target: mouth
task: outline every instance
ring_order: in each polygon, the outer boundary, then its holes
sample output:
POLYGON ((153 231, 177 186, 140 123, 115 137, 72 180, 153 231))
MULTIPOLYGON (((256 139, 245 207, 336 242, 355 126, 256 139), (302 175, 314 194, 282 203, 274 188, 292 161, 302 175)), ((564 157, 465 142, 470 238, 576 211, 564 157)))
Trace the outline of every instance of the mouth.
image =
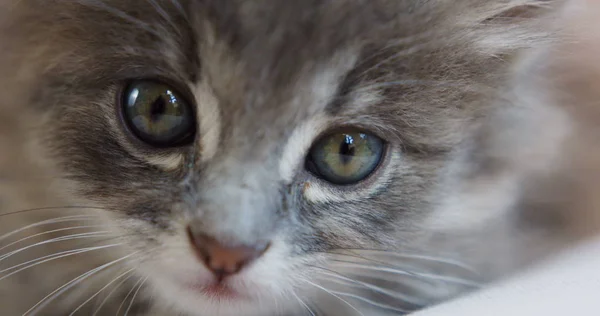
POLYGON ((248 298, 244 296, 238 291, 237 291, 230 286, 225 283, 221 282, 215 282, 208 285, 192 284, 188 285, 189 289, 205 297, 221 301, 225 300, 230 301, 236 300, 237 301, 246 299, 248 298))

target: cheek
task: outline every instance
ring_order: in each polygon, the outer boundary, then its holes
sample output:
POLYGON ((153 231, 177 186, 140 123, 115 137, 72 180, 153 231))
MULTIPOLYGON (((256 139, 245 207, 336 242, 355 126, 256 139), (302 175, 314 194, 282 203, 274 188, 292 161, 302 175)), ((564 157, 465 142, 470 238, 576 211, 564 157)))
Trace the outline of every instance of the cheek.
POLYGON ((247 270, 242 272, 241 277, 235 280, 236 285, 248 291, 257 291, 257 297, 264 296, 273 296, 281 298, 288 296, 293 289, 304 276, 306 268, 301 260, 292 256, 290 247, 280 239, 275 239, 267 253, 258 261, 247 270))
POLYGON ((319 251, 333 251, 337 249, 376 248, 387 246, 392 235, 398 227, 398 220, 397 215, 401 213, 388 205, 384 205, 373 200, 360 203, 340 203, 336 205, 313 205, 306 209, 302 218, 308 228, 302 233, 306 241, 305 244, 319 251))

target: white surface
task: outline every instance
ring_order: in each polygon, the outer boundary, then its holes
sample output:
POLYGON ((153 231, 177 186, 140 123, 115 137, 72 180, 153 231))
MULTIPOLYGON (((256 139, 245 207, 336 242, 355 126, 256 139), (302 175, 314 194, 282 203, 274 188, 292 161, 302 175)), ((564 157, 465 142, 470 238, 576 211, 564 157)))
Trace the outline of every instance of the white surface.
POLYGON ((566 252, 559 257, 545 263, 532 270, 485 290, 475 293, 470 296, 420 312, 414 314, 414 316, 450 316, 454 315, 467 316, 537 316, 572 315, 583 316, 587 315, 600 316, 600 238, 581 245, 566 252))

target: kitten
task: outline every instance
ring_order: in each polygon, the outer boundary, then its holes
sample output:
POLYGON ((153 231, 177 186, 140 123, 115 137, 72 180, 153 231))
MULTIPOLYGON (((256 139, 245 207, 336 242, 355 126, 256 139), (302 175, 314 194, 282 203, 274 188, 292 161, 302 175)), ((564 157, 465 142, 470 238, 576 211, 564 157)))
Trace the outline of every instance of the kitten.
POLYGON ((543 46, 554 38, 549 22, 555 3, 531 0, 395 0, 343 1, 79 0, 75 1, 5 0, 0 3, 0 87, 3 97, 0 103, 0 249, 0 305, 4 315, 127 315, 374 315, 403 314, 467 292, 514 271, 579 238, 572 230, 571 217, 540 204, 547 193, 536 181, 551 174, 570 131, 565 113, 535 106, 515 107, 510 95, 513 71, 522 50, 543 46))

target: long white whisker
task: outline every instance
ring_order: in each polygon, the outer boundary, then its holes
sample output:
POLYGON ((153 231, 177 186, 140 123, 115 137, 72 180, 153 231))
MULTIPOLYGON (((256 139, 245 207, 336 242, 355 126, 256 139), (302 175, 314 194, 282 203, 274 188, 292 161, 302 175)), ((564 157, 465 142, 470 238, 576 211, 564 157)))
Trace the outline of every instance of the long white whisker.
POLYGON ((331 295, 341 301, 347 305, 359 314, 359 315, 364 316, 365 316, 363 313, 351 304, 336 294, 322 286, 321 286, 310 281, 305 279, 303 279, 303 281, 331 295))
POLYGON ((131 289, 124 298, 117 311, 115 315, 118 316, 120 312, 128 298, 133 292, 137 287, 144 279, 143 277, 140 277, 138 281, 133 285, 131 289))
POLYGON ((0 281, 13 275, 25 270, 47 262, 55 260, 77 254, 84 253, 92 251, 99 250, 112 247, 122 245, 120 244, 111 244, 113 245, 100 246, 96 247, 86 248, 84 250, 80 250, 58 256, 54 256, 51 258, 43 260, 19 269, 1 277, 0 276, 0 281))
POLYGON ((0 241, 13 235, 28 229, 44 225, 51 224, 66 222, 75 221, 79 221, 93 218, 97 218, 100 216, 86 215, 74 215, 72 216, 68 216, 60 217, 52 219, 45 220, 28 225, 0 236, 0 241))
POLYGON ((293 291, 290 293, 297 299, 300 304, 304 306, 305 309, 309 312, 311 316, 316 316, 315 314, 309 306, 293 291))
POLYGON ((148 279, 148 277, 146 277, 140 284, 132 297, 132 298, 126 311, 125 312, 124 316, 127 316, 134 303, 135 300, 139 292, 148 279))
POLYGON ((45 235, 59 232, 64 231, 92 228, 104 227, 107 225, 88 225, 84 226, 77 226, 65 228, 58 229, 47 231, 22 238, 18 240, 8 244, 0 248, 0 252, 1 251, 11 246, 24 241, 37 237, 45 235))
POLYGON ((393 311, 401 313, 408 313, 408 311, 390 306, 385 304, 382 304, 355 294, 347 293, 345 292, 331 291, 332 294, 334 294, 359 300, 369 304, 376 307, 393 311))
POLYGON ((36 311, 41 309, 57 297, 68 290, 96 273, 112 266, 115 264, 133 256, 139 252, 135 252, 115 260, 96 268, 77 277, 66 283, 55 290, 49 294, 33 306, 23 314, 23 316, 30 315, 34 315, 36 311))
POLYGON ((14 250, 6 254, 0 256, 0 262, 14 255, 26 250, 43 245, 48 244, 71 240, 93 238, 101 236, 106 236, 111 234, 113 232, 107 231, 101 231, 97 232, 90 232, 63 236, 47 240, 40 242, 14 250))
POLYGON ((115 291, 119 289, 121 285, 122 285, 134 276, 134 274, 130 274, 130 275, 117 284, 107 295, 100 304, 97 308, 92 316, 96 316, 100 311, 105 304, 115 291))
MULTIPOLYGON (((341 274, 336 274, 327 272, 319 271, 319 273, 332 277, 334 279, 341 280, 364 287, 378 293, 386 295, 390 297, 404 301, 411 304, 422 306, 424 305, 424 302, 420 301, 416 298, 393 291, 388 290, 368 283, 352 279, 341 274)), ((343 285, 348 283, 342 282, 343 285)))
POLYGON ((79 310, 97 296, 112 284, 136 269, 132 268, 116 277, 111 281, 108 283, 98 291, 85 301, 76 308, 68 316, 72 316, 79 310))
MULTIPOLYGON (((355 254, 352 255, 348 254, 335 254, 338 255, 347 256, 352 258, 361 259, 369 262, 369 264, 375 263, 376 264, 380 264, 381 266, 385 266, 400 269, 408 275, 418 278, 419 276, 417 273, 403 268, 403 267, 398 265, 385 262, 381 260, 367 258, 363 256, 355 254)), ((361 264, 358 262, 348 260, 334 259, 333 258, 329 261, 334 262, 350 263, 357 264, 361 264)), ((314 267, 327 270, 327 269, 318 266, 314 266, 314 267)), ((424 280, 424 282, 433 283, 428 280, 424 280)), ((335 272, 331 270, 327 271, 335 272)))
POLYGON ((401 270, 385 267, 373 266, 369 266, 358 263, 351 262, 339 260, 331 260, 337 262, 336 265, 342 268, 356 268, 366 270, 384 272, 392 274, 410 276, 412 277, 417 276, 422 278, 427 279, 449 283, 453 283, 467 286, 479 288, 481 285, 475 282, 459 278, 454 277, 431 274, 418 272, 408 272, 401 270))
MULTIPOLYGON (((390 257, 421 260, 429 261, 439 263, 452 265, 463 269, 477 275, 479 274, 475 269, 455 260, 444 258, 422 255, 402 253, 384 251, 380 251, 364 249, 357 249, 355 250, 349 250, 353 253, 360 256, 359 252, 360 253, 382 254, 390 257)), ((343 253, 336 253, 334 254, 344 255, 348 255, 343 253)))
MULTIPOLYGON (((39 264, 50 261, 45 259, 51 258, 52 260, 57 259, 63 258, 68 256, 91 251, 96 250, 103 249, 107 246, 96 246, 98 247, 89 247, 71 250, 59 252, 24 262, 2 270, 0 270, 0 273, 4 273, 17 268, 38 262, 39 264)), ((25 268, 26 269, 30 268, 38 264, 34 264, 25 268)), ((13 273, 5 276, 0 279, 7 277, 13 274, 13 273)), ((14 272, 16 273, 24 269, 14 272)), ((110 247, 113 245, 107 245, 110 247)))

